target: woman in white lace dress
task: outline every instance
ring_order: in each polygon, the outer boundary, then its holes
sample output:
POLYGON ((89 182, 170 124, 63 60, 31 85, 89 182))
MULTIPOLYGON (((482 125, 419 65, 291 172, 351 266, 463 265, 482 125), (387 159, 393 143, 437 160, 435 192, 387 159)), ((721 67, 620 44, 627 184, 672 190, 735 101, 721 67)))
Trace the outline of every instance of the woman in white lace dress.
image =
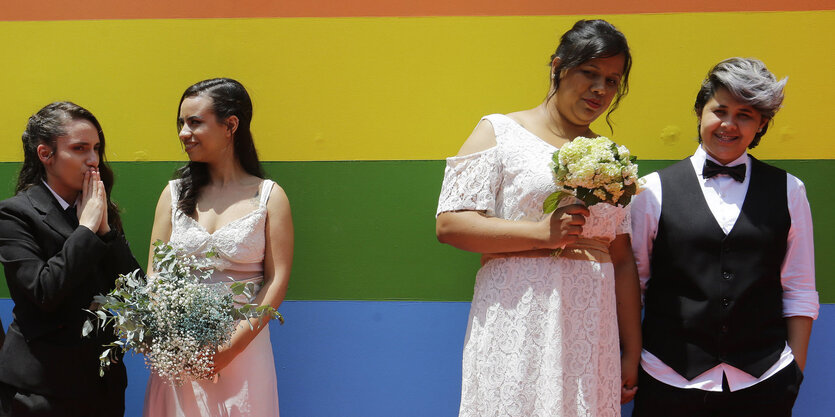
MULTIPOLYGON (((251 281, 260 287, 254 303, 278 308, 285 296, 293 254, 293 230, 288 199, 281 187, 266 179, 256 153, 250 130, 252 106, 248 93, 238 81, 223 78, 203 81, 188 88, 181 98, 178 116, 179 137, 190 160, 178 173, 180 178, 171 182, 162 192, 156 210, 151 241, 164 240, 186 253, 205 257, 210 250, 218 255, 212 258, 215 270, 211 280, 215 282, 251 281)), ((213 358, 217 379, 189 381, 178 388, 152 372, 146 391, 145 416, 279 416, 275 366, 266 319, 239 323, 229 344, 221 348, 213 358)))
POLYGON ((610 114, 627 90, 631 58, 625 37, 607 21, 579 21, 563 37, 551 61, 551 88, 544 102, 532 109, 504 115, 484 116, 456 156, 448 159, 438 210, 436 232, 440 241, 468 251, 482 253, 482 266, 477 275, 463 354, 463 374, 460 417, 577 416, 619 416, 621 402, 628 402, 635 394, 640 350, 640 305, 637 275, 630 245, 629 210, 601 203, 588 208, 579 204, 569 204, 546 216, 542 209, 543 199, 556 190, 549 164, 554 151, 577 136, 596 137, 588 125, 611 107, 610 114), (550 256, 558 248, 565 248, 559 257, 550 256))

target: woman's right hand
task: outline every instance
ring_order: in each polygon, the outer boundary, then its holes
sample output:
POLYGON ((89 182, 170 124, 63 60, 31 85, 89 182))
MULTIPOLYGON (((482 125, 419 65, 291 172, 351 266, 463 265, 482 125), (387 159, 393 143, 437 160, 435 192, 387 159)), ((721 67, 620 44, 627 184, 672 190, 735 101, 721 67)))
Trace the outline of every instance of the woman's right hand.
POLYGON ((86 227, 95 233, 99 231, 103 219, 106 215, 107 206, 104 187, 97 170, 88 170, 84 175, 81 200, 78 208, 79 224, 86 227))
POLYGON ((562 248, 576 241, 581 233, 589 212, 588 208, 581 204, 570 204, 559 208, 539 221, 519 221, 491 217, 482 212, 466 210, 440 213, 436 220, 436 235, 439 241, 467 251, 485 254, 493 254, 516 253, 534 250, 543 250, 549 253, 555 249, 562 248))
POLYGON ((553 256, 556 249, 564 248, 579 239, 586 221, 586 217, 590 214, 588 208, 582 204, 569 204, 559 208, 539 222, 538 227, 542 232, 543 249, 533 249, 520 251, 487 253, 483 253, 481 259, 482 266, 492 259, 511 257, 537 258, 553 256))
POLYGON ((539 222, 547 237, 544 239, 548 248, 554 249, 563 248, 577 241, 582 232, 584 226, 586 222, 586 217, 590 215, 589 208, 582 204, 569 204, 558 208, 539 222))

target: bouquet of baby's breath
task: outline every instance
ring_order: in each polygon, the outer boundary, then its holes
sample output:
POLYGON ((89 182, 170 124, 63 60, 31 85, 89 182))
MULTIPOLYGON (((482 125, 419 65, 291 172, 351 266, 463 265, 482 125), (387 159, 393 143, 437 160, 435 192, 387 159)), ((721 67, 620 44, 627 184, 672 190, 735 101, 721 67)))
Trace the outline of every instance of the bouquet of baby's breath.
MULTIPOLYGON (((283 322, 283 318, 273 307, 253 305, 255 283, 234 283, 229 286, 219 283, 203 283, 212 273, 211 260, 179 255, 171 245, 156 241, 153 262, 155 274, 145 277, 139 270, 117 277, 115 288, 106 295, 99 295, 94 298, 95 309, 89 312, 97 317, 97 326, 103 331, 111 325, 118 339, 106 347, 100 358, 100 376, 119 353, 131 350, 146 354, 146 364, 161 376, 178 385, 190 379, 209 379, 215 374, 212 358, 219 347, 229 342, 238 320, 271 316, 283 322), (244 296, 249 302, 241 304, 234 301, 233 296, 244 296)), ((85 337, 97 328, 91 319, 84 324, 82 333, 85 337)))
POLYGON ((640 193, 640 185, 638 181, 638 167, 635 163, 636 157, 630 155, 628 148, 616 144, 607 138, 601 136, 596 138, 578 137, 553 153, 552 166, 555 182, 560 189, 547 197, 543 204, 543 212, 548 213, 553 212, 563 198, 573 195, 589 206, 602 202, 617 206, 627 206, 632 196, 640 193))

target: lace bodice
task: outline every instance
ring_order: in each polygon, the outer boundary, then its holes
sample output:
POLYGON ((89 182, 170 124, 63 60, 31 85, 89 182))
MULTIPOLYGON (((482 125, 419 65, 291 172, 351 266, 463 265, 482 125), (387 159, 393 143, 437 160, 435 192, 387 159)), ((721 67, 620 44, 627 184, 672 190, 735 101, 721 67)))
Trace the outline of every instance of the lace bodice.
POLYGON ((169 183, 172 197, 172 229, 170 243, 184 254, 204 257, 212 250, 217 256, 211 257, 216 272, 223 272, 225 276, 235 276, 246 275, 250 277, 262 275, 265 245, 266 204, 274 181, 264 179, 260 188, 258 206, 254 210, 210 233, 194 219, 178 209, 179 180, 174 180, 169 183))
MULTIPOLYGON (((546 197, 556 190, 550 165, 552 154, 557 148, 541 139, 505 115, 495 114, 483 117, 490 122, 495 132, 497 145, 489 149, 469 155, 448 158, 437 213, 460 210, 472 210, 483 211, 490 216, 511 220, 537 221, 545 218, 541 205, 546 197)), ((629 210, 607 204, 596 204, 589 208, 591 214, 583 230, 583 236, 604 239, 611 242, 617 234, 630 233, 629 210)))

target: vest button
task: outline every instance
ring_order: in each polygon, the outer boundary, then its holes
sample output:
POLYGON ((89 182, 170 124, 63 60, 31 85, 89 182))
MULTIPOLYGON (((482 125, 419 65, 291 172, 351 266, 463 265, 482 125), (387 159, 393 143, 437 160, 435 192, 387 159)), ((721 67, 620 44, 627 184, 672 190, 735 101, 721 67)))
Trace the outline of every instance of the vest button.
POLYGON ((722 246, 722 251, 725 252, 729 252, 730 250, 730 244, 728 243, 723 243, 722 246))
POLYGON ((729 272, 723 272, 723 274, 722 275, 724 280, 730 280, 734 278, 734 274, 729 272))
POLYGON ((722 298, 721 302, 723 306, 724 307, 728 307, 730 304, 730 299, 726 297, 724 298, 722 298))
POLYGON ((728 326, 723 324, 721 327, 721 333, 726 334, 728 333, 728 326))

